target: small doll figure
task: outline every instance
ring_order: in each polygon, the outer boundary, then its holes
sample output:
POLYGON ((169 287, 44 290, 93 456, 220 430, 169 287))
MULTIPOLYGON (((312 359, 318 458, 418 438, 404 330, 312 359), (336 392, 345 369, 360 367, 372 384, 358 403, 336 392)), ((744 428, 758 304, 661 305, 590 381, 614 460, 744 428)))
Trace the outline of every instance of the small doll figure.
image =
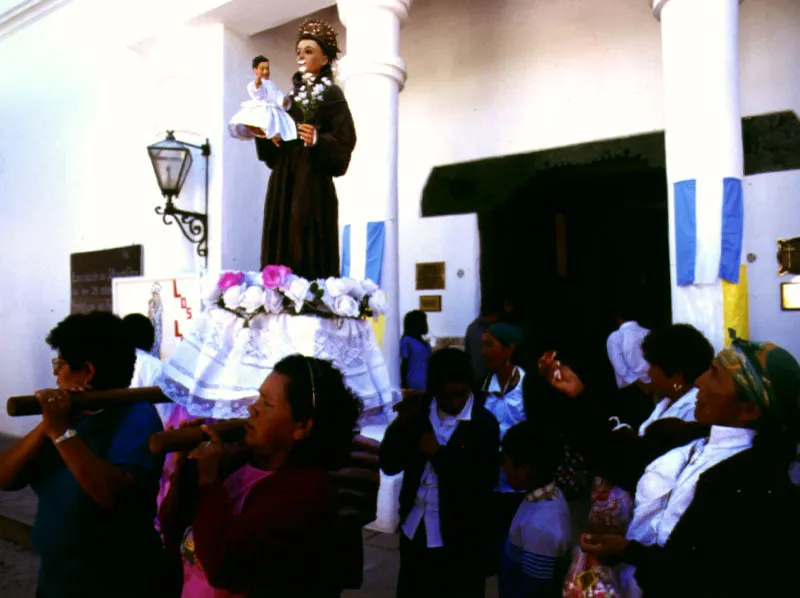
POLYGON ((237 139, 250 140, 256 137, 272 139, 279 138, 285 141, 295 140, 297 136, 297 129, 294 121, 286 111, 287 99, 284 95, 270 79, 270 67, 269 60, 260 54, 253 59, 252 64, 255 80, 250 82, 246 87, 251 100, 242 103, 241 108, 234 116, 229 123, 230 134, 237 139))

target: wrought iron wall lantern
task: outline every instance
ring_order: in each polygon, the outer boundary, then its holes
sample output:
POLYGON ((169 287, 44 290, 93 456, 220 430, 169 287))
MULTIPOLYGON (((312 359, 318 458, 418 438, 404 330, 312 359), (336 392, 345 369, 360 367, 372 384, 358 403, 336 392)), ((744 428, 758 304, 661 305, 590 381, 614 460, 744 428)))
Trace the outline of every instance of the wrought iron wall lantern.
POLYGON ((197 145, 177 140, 174 135, 174 131, 167 131, 165 139, 149 146, 147 150, 162 194, 166 201, 166 205, 156 207, 155 211, 166 225, 177 223, 185 238, 197 246, 197 254, 207 260, 208 225, 207 218, 208 209, 209 177, 208 164, 210 153, 210 146, 208 138, 203 145, 197 145), (182 210, 176 207, 173 200, 178 197, 185 182, 193 161, 190 148, 200 149, 205 161, 205 213, 182 210))

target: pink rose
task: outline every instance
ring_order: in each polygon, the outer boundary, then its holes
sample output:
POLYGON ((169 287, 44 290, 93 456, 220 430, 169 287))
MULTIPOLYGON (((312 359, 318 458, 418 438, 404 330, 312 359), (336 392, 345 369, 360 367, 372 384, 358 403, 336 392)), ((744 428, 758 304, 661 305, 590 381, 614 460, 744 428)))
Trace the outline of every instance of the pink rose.
POLYGON ((284 285, 292 271, 289 267, 280 265, 267 265, 262 272, 262 281, 265 287, 270 289, 280 287, 284 285))
POLYGON ((225 291, 233 287, 240 285, 244 282, 245 276, 244 272, 227 272, 221 275, 217 285, 220 290, 225 291))

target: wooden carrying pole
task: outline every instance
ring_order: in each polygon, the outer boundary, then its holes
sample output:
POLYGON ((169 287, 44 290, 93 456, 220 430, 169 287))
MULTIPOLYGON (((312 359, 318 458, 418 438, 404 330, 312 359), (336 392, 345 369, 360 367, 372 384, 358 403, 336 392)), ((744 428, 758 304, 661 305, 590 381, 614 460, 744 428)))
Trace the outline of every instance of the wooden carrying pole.
MULTIPOLYGON (((171 402, 169 398, 163 393, 159 387, 146 387, 142 388, 90 391, 86 392, 69 392, 73 410, 77 412, 90 411, 112 407, 129 405, 137 402, 144 401, 154 404, 171 402)), ((7 415, 14 417, 41 414, 41 407, 34 395, 11 397, 7 400, 7 415)))
MULTIPOLYGON (((198 426, 184 428, 152 434, 149 440, 149 448, 152 453, 157 455, 171 452, 191 450, 204 441, 209 439, 207 434, 198 426)), ((241 440, 244 436, 246 419, 232 419, 209 425, 209 428, 215 431, 223 441, 230 442, 241 440)))

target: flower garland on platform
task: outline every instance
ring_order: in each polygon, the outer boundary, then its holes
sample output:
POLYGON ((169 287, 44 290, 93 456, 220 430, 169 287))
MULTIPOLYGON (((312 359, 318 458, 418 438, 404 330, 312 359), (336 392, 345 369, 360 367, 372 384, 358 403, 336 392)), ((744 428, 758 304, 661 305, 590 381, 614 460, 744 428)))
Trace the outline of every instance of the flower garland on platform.
POLYGON ((385 314, 388 301, 386 294, 372 280, 360 281, 350 278, 330 278, 311 281, 296 275, 288 267, 267 265, 261 273, 250 273, 231 271, 223 273, 206 298, 207 303, 234 314, 244 319, 244 326, 248 327, 253 319, 261 314, 272 315, 284 314, 297 315, 309 315, 325 318, 339 319, 346 318, 355 319, 377 317, 385 314))

